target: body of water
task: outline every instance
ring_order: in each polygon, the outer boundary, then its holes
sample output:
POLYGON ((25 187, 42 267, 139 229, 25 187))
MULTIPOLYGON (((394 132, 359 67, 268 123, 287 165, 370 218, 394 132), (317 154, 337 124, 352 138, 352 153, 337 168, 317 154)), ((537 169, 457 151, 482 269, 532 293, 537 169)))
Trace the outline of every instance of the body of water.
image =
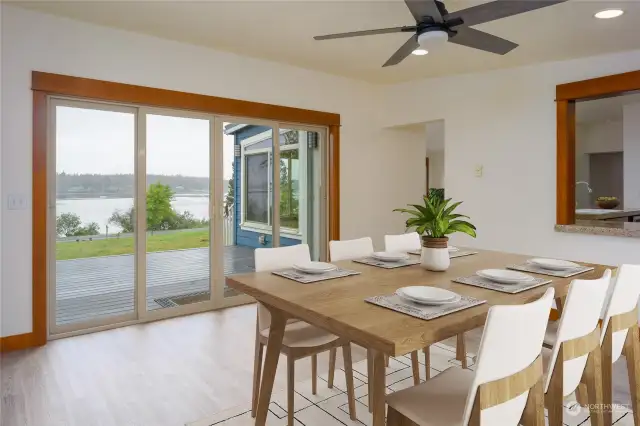
MULTIPOLYGON (((102 234, 106 233, 106 226, 109 225, 109 234, 116 233, 120 230, 116 225, 108 224, 108 219, 115 210, 126 211, 133 206, 133 198, 91 198, 87 199, 58 199, 56 202, 56 214, 57 216, 63 213, 73 213, 79 216, 83 224, 94 222, 98 223, 102 234)), ((209 219, 209 197, 193 196, 182 196, 174 198, 172 205, 178 212, 190 211, 196 218, 203 219, 209 219)))

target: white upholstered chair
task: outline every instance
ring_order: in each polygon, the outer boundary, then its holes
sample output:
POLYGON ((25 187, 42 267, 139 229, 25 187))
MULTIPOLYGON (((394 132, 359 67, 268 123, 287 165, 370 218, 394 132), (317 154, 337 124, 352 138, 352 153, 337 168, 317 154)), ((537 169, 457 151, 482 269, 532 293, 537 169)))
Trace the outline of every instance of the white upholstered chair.
MULTIPOLYGON (((545 370, 545 404, 548 410, 549 426, 563 426, 563 399, 573 393, 583 380, 589 392, 589 407, 594 408, 601 399, 600 343, 601 331, 599 325, 601 311, 606 299, 611 277, 611 270, 606 270, 601 278, 592 280, 575 279, 570 284, 561 316, 556 327, 548 327, 545 338, 545 345, 552 345, 552 349, 543 349, 543 359, 545 370)), ((603 410, 597 409, 591 411, 591 425, 596 426, 603 424, 603 410)))
MULTIPOLYGON (((297 359, 311 356, 312 366, 312 393, 316 395, 317 379, 317 354, 331 349, 335 351, 337 347, 342 347, 345 367, 345 373, 350 415, 352 420, 356 420, 351 351, 349 341, 340 338, 324 330, 302 321, 290 320, 286 324, 282 345, 282 352, 287 358, 287 364, 288 426, 294 426, 294 364, 297 359)), ((301 244, 292 246, 275 248, 259 248, 254 251, 256 272, 288 268, 295 264, 310 261, 310 253, 308 245, 301 244)), ((267 308, 258 303, 258 311, 256 333, 252 406, 252 416, 255 417, 258 404, 264 346, 268 343, 269 329, 271 317, 267 308)), ((335 369, 335 360, 331 368, 335 369)))
POLYGON ((385 235, 384 239, 385 241, 385 251, 390 252, 398 252, 402 253, 421 250, 421 243, 419 234, 416 232, 407 233, 396 235, 385 235))
POLYGON ((374 251, 373 243, 371 237, 366 237, 362 238, 349 240, 334 240, 329 242, 330 261, 350 260, 365 257, 371 255, 374 251))
POLYGON ((480 426, 517 426, 523 418, 530 425, 544 425, 543 378, 541 350, 555 289, 549 288, 541 298, 529 304, 508 306, 494 306, 490 308, 480 344, 476 372, 455 367, 451 367, 425 383, 386 396, 388 405, 387 426, 480 426))

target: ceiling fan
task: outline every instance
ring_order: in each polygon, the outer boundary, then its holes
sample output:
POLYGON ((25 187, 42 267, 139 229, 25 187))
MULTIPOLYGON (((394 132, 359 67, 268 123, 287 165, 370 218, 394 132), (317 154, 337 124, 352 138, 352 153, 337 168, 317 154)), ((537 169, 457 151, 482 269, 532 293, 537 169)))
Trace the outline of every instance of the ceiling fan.
POLYGON ((470 27, 476 25, 561 3, 568 0, 499 0, 479 5, 455 12, 449 14, 443 2, 439 0, 405 0, 406 4, 416 21, 416 25, 326 35, 313 37, 317 40, 323 40, 402 32, 413 33, 410 39, 399 48, 385 63, 383 67, 397 65, 415 50, 421 48, 426 50, 436 45, 447 41, 461 45, 497 54, 503 55, 516 48, 518 44, 470 27))

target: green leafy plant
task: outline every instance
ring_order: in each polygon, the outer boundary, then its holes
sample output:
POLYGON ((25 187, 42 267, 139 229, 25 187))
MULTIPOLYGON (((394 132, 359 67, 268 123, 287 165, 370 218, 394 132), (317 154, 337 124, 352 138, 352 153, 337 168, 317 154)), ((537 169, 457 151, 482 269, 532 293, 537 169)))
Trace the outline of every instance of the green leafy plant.
POLYGON ((469 218, 468 216, 452 213, 463 202, 455 202, 450 205, 451 199, 441 199, 437 197, 431 198, 426 196, 423 197, 424 205, 410 204, 413 209, 397 209, 393 210, 411 215, 406 221, 406 225, 407 229, 415 229, 418 234, 427 236, 433 238, 442 238, 448 235, 457 232, 461 232, 476 238, 476 227, 472 224, 459 218, 469 218))

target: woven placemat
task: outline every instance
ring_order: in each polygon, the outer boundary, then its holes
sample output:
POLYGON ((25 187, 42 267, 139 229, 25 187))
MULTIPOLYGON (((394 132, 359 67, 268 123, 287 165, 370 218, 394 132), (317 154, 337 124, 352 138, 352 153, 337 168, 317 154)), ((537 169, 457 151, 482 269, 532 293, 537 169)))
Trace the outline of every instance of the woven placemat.
POLYGON ((411 258, 406 259, 398 261, 384 261, 370 257, 367 257, 359 259, 354 259, 353 262, 359 263, 382 268, 388 269, 392 269, 406 266, 410 266, 420 264, 420 260, 411 258))
POLYGON ((594 267, 581 266, 578 268, 574 268, 567 270, 558 271, 546 269, 540 267, 529 263, 524 263, 526 264, 512 265, 507 266, 507 269, 509 269, 526 272, 530 272, 538 274, 546 275, 563 278, 567 278, 573 276, 586 272, 594 270, 594 267))
POLYGON ((486 301, 477 299, 469 296, 461 295, 460 301, 453 303, 441 305, 425 305, 409 301, 394 294, 392 295, 375 296, 365 299, 366 302, 373 304, 424 320, 431 320, 449 314, 486 303, 486 301))
POLYGON ((552 280, 534 277, 533 281, 529 281, 519 284, 501 284, 474 274, 470 276, 457 278, 453 280, 454 282, 488 289, 511 294, 516 294, 539 286, 547 284, 552 282, 552 280))
POLYGON ((305 284, 314 283, 322 281, 346 277, 361 274, 361 272, 352 270, 338 268, 327 273, 317 274, 313 274, 305 273, 292 269, 277 271, 272 272, 273 274, 305 284))

